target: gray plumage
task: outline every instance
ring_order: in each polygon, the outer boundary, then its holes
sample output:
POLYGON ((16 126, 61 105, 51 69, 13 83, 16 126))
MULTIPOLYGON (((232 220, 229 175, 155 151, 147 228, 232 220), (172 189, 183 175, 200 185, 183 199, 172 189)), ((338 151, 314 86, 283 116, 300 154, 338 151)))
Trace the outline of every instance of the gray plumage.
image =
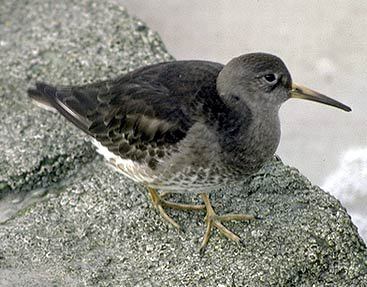
POLYGON ((152 187, 175 192, 205 192, 229 183, 240 181, 257 171, 262 165, 274 155, 280 139, 280 127, 278 113, 280 105, 290 97, 291 77, 284 63, 277 57, 263 53, 252 53, 235 58, 226 65, 203 61, 175 61, 143 67, 116 79, 83 86, 67 87, 55 87, 38 82, 35 89, 28 90, 30 97, 57 110, 70 121, 94 138, 100 152, 123 173, 133 179, 152 187))
POLYGON ((110 81, 99 82, 91 85, 71 87, 54 87, 39 82, 34 89, 29 90, 30 97, 40 104, 56 110, 78 127, 94 138, 94 142, 99 152, 119 171, 134 180, 145 184, 154 207, 166 221, 179 230, 181 226, 165 212, 165 208, 172 208, 182 210, 199 210, 206 209, 206 228, 200 248, 202 252, 207 245, 213 228, 216 228, 229 239, 239 243, 240 238, 221 223, 231 220, 244 221, 256 219, 253 215, 241 214, 233 214, 217 215, 211 204, 208 192, 225 185, 241 182, 260 169, 262 165, 274 155, 280 139, 280 125, 278 115, 281 104, 291 97, 315 101, 334 106, 347 111, 352 111, 349 107, 324 95, 291 82, 291 77, 284 63, 277 57, 263 53, 253 53, 234 58, 226 65, 204 61, 176 61, 147 66, 110 81), (173 192, 199 192, 205 205, 187 204, 167 201, 158 193, 157 189, 173 192))

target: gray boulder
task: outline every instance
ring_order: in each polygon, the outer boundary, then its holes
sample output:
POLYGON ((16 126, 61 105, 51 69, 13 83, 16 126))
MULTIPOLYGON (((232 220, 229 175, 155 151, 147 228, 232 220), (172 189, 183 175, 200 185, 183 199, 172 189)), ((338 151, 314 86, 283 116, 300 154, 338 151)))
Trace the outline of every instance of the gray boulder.
MULTIPOLYGON (((247 223, 230 223, 226 225, 242 238, 241 244, 234 244, 214 232, 205 254, 199 254, 198 247, 204 231, 203 213, 169 211, 186 232, 179 232, 169 227, 151 207, 145 190, 107 167, 86 140, 86 136, 58 115, 35 107, 26 95, 26 89, 39 80, 62 84, 78 84, 112 77, 144 65, 173 59, 165 49, 157 34, 148 29, 144 23, 130 17, 124 8, 110 1, 54 1, 50 0, 22 1, 4 0, 0 6, 0 147, 0 286, 365 286, 367 279, 367 249, 345 210, 335 198, 313 185, 296 170, 276 160, 270 162, 244 186, 217 191, 211 195, 215 209, 220 213, 235 211, 258 215, 262 219, 247 223)), ((193 196, 175 196, 172 200, 197 201, 193 196)))

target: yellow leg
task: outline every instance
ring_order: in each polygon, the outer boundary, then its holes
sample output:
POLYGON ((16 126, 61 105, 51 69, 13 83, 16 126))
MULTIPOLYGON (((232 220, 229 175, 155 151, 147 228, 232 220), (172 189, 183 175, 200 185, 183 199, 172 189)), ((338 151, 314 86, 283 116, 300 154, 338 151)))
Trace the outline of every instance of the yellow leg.
POLYGON ((201 196, 205 204, 207 212, 205 219, 206 225, 206 229, 202 243, 199 251, 203 251, 206 247, 209 241, 210 236, 214 225, 221 233, 229 239, 239 243, 240 238, 235 234, 226 228, 221 222, 229 221, 233 220, 242 221, 252 220, 256 218, 250 215, 242 214, 228 214, 219 216, 215 212, 210 202, 208 194, 202 194, 201 196))
POLYGON ((159 194, 156 189, 148 187, 147 188, 149 193, 154 207, 155 207, 163 218, 168 222, 178 229, 181 229, 180 225, 175 222, 166 212, 163 208, 169 208, 181 210, 192 210, 196 211, 205 209, 207 207, 204 205, 197 205, 183 204, 172 202, 167 201, 162 198, 164 196, 168 193, 164 193, 161 197, 159 194))

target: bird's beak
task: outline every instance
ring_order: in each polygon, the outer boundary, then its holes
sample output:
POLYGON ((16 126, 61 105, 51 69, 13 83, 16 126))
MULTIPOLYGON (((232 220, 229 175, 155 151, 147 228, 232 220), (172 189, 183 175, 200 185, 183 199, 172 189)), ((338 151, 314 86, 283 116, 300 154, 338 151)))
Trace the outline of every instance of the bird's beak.
POLYGON ((293 98, 298 98, 317 102, 336 107, 348 112, 351 111, 351 108, 335 100, 317 92, 303 86, 292 83, 292 86, 290 92, 290 97, 293 98))

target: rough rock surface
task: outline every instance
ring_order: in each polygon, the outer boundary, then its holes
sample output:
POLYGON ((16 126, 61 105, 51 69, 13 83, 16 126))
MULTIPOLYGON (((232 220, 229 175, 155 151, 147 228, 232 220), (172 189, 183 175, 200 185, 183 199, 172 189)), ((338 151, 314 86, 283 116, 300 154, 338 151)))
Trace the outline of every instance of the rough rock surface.
POLYGON ((145 190, 107 167, 101 158, 97 156, 83 134, 59 116, 33 106, 26 95, 26 90, 36 79, 62 84, 81 83, 114 76, 139 66, 171 59, 157 35, 139 21, 131 18, 122 7, 110 1, 19 1, 4 0, 0 6, 0 147, 0 212, 4 202, 19 203, 32 193, 33 201, 0 225, 0 286, 329 286, 363 286, 367 281, 367 250, 345 210, 336 199, 312 184, 296 170, 274 160, 266 166, 244 186, 212 193, 213 204, 219 213, 234 211, 259 215, 262 219, 248 223, 227 223, 242 239, 242 243, 237 245, 214 233, 205 255, 199 255, 198 246, 204 231, 203 213, 170 212, 186 231, 179 232, 168 227, 150 206, 145 190))

